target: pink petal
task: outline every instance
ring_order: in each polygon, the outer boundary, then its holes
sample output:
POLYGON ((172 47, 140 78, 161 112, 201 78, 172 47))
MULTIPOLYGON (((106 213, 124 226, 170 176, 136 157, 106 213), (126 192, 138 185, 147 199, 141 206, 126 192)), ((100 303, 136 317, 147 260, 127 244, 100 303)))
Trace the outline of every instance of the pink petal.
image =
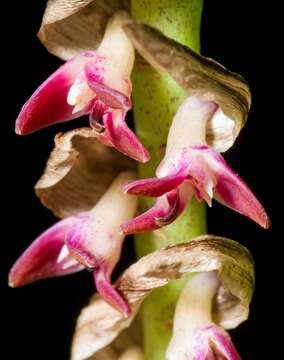
POLYGON ((96 285, 97 290, 105 301, 125 315, 128 318, 131 314, 131 309, 129 305, 122 297, 119 293, 111 284, 110 278, 105 271, 102 266, 97 269, 95 269, 94 273, 94 277, 96 285))
MULTIPOLYGON (((194 338, 192 339, 188 339, 189 342, 192 341, 192 344, 188 344, 191 348, 192 346, 191 353, 193 355, 188 357, 188 360, 211 360, 210 357, 211 353, 209 344, 208 337, 201 333, 199 329, 195 331, 194 338)), ((215 358, 211 359, 215 360, 215 358)))
MULTIPOLYGON (((130 98, 122 93, 116 90, 111 88, 104 83, 103 74, 103 70, 102 66, 98 66, 97 62, 96 60, 90 62, 86 64, 85 69, 85 73, 86 79, 90 88, 94 91, 100 100, 110 107, 116 109, 122 109, 126 111, 132 108, 132 106, 130 98)), ((124 81, 123 79, 120 81, 124 81)))
POLYGON ((241 360, 241 359, 236 349, 231 340, 229 335, 222 329, 214 325, 212 325, 208 330, 210 338, 210 342, 213 344, 214 350, 219 356, 221 355, 227 360, 241 360))
POLYGON ((121 229, 124 234, 140 233, 146 231, 152 231, 160 228, 165 225, 169 224, 175 220, 184 210, 187 203, 187 201, 180 196, 179 191, 174 190, 158 198, 154 206, 144 213, 130 220, 122 225, 121 229))
POLYGON ((182 174, 177 174, 166 176, 162 178, 151 178, 134 181, 126 185, 123 190, 126 193, 134 195, 140 195, 158 197, 176 188, 186 179, 186 175, 182 174))
POLYGON ((200 146, 191 148, 188 152, 188 176, 187 178, 192 186, 195 196, 198 201, 206 201, 209 206, 211 206, 213 195, 213 190, 216 183, 216 178, 213 172, 204 159, 203 154, 204 149, 208 149, 208 147, 200 146))
POLYGON ((149 153, 140 142, 136 136, 128 127, 125 122, 126 112, 121 110, 114 110, 109 112, 103 116, 103 123, 105 130, 97 134, 97 138, 106 145, 115 147, 119 151, 124 154, 136 160, 144 163, 148 161, 150 157, 149 153))
POLYGON ((234 210, 250 218, 264 228, 268 228, 270 225, 269 219, 263 207, 252 192, 239 176, 232 171, 220 154, 211 149, 208 149, 205 156, 208 163, 213 171, 217 181, 214 191, 214 198, 221 203, 234 210))
POLYGON ((216 355, 214 351, 213 353, 213 351, 209 346, 208 350, 205 360, 216 360, 216 355))
POLYGON ((17 261, 12 268, 9 275, 9 282, 10 286, 15 287, 28 284, 37 280, 55 276, 59 276, 73 273, 83 269, 81 265, 72 258, 64 245, 65 234, 69 230, 70 226, 78 221, 78 217, 69 217, 57 223, 46 231, 35 240, 22 255, 17 261))
POLYGON ((75 259, 86 267, 96 271, 103 267, 109 277, 120 257, 121 249, 125 237, 120 231, 120 225, 132 217, 136 211, 137 205, 137 200, 134 196, 124 195, 121 189, 124 184, 135 177, 135 173, 130 171, 120 173, 94 207, 93 209, 81 216, 81 221, 73 225, 69 230, 65 238, 65 242, 70 252, 75 259))
MULTIPOLYGON (((97 256, 97 252, 93 251, 92 247, 89 244, 89 238, 92 237, 93 232, 91 227, 92 223, 92 219, 89 213, 85 213, 85 217, 82 217, 81 221, 76 223, 71 226, 66 234, 65 238, 65 242, 70 253, 77 261, 85 267, 89 269, 95 269, 98 265, 97 256)), ((95 237, 92 241, 94 243, 98 242, 95 237)))
POLYGON ((209 339, 206 332, 201 331, 200 328, 193 328, 190 332, 177 334, 179 336, 172 338, 166 354, 166 359, 169 360, 183 359, 184 360, 215 360, 215 357, 211 358, 210 356, 212 352, 210 348, 209 339))
POLYGON ((41 85, 24 105, 16 121, 16 132, 19 134, 27 134, 56 123, 70 120, 78 117, 86 113, 83 111, 72 114, 73 106, 70 106, 67 102, 67 96, 70 88, 76 77, 84 68, 84 66, 96 53, 89 51, 78 55, 64 64, 41 85))

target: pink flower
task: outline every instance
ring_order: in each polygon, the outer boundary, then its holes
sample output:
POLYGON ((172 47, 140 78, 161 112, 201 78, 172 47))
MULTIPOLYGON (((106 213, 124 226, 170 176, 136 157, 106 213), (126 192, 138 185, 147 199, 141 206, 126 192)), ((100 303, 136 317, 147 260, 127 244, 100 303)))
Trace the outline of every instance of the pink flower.
POLYGON ((143 214, 123 224, 122 229, 125 234, 153 230, 170 223, 180 215, 194 194, 199 202, 205 200, 210 207, 213 198, 228 207, 250 218, 265 228, 269 227, 269 219, 264 209, 248 187, 230 168, 220 154, 206 144, 206 124, 213 117, 219 117, 218 124, 222 122, 221 113, 214 102, 204 101, 196 97, 189 97, 183 103, 175 115, 169 132, 165 156, 156 172, 157 178, 144 179, 135 181, 125 186, 124 191, 129 194, 157 197, 156 205, 143 214))
POLYGON ((24 105, 16 121, 16 133, 21 134, 27 134, 53 124, 74 119, 89 113, 90 125, 94 128, 97 137, 103 144, 117 148, 121 152, 141 162, 149 161, 149 154, 139 141, 136 136, 128 127, 125 122, 126 113, 132 107, 130 98, 132 89, 130 77, 134 61, 134 48, 121 28, 126 16, 125 12, 118 12, 111 19, 108 24, 105 35, 97 51, 89 51, 81 53, 65 63, 41 85, 24 105))
POLYGON ((210 271, 211 272, 198 273, 191 279, 183 290, 177 303, 174 316, 173 335, 166 352, 166 360, 215 360, 219 359, 230 360, 241 360, 227 332, 212 322, 212 306, 213 300, 219 285, 218 277, 216 272, 210 271))
POLYGON ((9 284, 14 287, 24 285, 40 279, 69 274, 86 268, 93 270, 97 290, 106 301, 118 309, 126 315, 130 315, 130 308, 118 292, 112 287, 110 278, 113 270, 119 259, 124 236, 120 231, 120 224, 133 216, 137 206, 137 198, 125 195, 121 191, 121 186, 133 178, 133 173, 125 172, 119 175, 92 210, 68 217, 60 221, 39 236, 22 255, 13 266, 9 275, 9 284))

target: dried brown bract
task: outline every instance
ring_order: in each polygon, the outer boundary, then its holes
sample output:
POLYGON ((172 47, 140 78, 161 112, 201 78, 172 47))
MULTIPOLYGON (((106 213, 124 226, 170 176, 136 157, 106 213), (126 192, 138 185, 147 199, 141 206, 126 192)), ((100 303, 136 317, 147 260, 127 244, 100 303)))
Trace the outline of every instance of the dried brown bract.
POLYGON ((80 128, 64 133, 57 134, 55 138, 55 147, 51 154, 46 166, 46 168, 42 176, 35 186, 36 192, 44 206, 52 210, 55 215, 61 218, 90 210, 96 203, 104 193, 116 176, 122 171, 135 168, 135 163, 112 148, 102 145, 95 139, 94 132, 91 128, 80 128))
POLYGON ((155 69, 162 73, 168 74, 190 95, 196 96, 206 100, 213 101, 218 104, 224 115, 222 120, 216 123, 208 122, 207 133, 207 140, 208 144, 223 152, 232 146, 247 118, 251 102, 251 96, 247 82, 239 75, 228 70, 223 66, 214 60, 207 58, 196 53, 192 50, 168 38, 157 30, 149 26, 135 21, 131 21, 124 26, 125 31, 141 56, 145 58, 155 69))
POLYGON ((127 2, 118 0, 49 0, 47 5, 38 35, 41 41, 49 51, 63 60, 67 60, 81 52, 87 50, 95 50, 100 43, 104 34, 107 22, 109 18, 114 12, 127 6, 127 2))
POLYGON ((117 283, 116 288, 130 304, 132 309, 132 314, 131 318, 125 318, 97 295, 92 298, 89 305, 84 308, 78 320, 72 347, 72 360, 79 360, 86 359, 112 342, 122 330, 130 325, 143 301, 154 289, 165 285, 170 281, 179 278, 188 273, 211 271, 218 271, 221 284, 216 297, 213 312, 213 317, 216 324, 227 329, 235 327, 243 321, 247 319, 254 286, 254 277, 253 260, 248 250, 236 242, 231 240, 219 237, 206 235, 196 238, 189 242, 168 247, 154 252, 142 258, 126 270, 117 283))

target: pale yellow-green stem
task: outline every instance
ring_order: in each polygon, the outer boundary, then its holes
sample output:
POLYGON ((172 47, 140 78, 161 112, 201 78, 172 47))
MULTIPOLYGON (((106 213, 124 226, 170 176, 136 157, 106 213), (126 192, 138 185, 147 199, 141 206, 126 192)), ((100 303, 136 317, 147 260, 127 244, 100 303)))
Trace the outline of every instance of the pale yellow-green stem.
MULTIPOLYGON (((165 148, 168 131, 173 117, 178 107, 187 95, 171 78, 165 75, 161 76, 155 70, 137 63, 133 75, 133 88, 134 118, 136 131, 143 144, 147 147, 151 154, 151 161, 139 166, 139 177, 144 178, 154 176, 155 170, 162 157, 165 148)), ((190 47, 196 51, 200 51, 200 26, 203 0, 131 0, 131 12, 133 17, 157 28, 170 38, 190 47)), ((150 360, 165 360, 165 352, 172 333, 172 320, 177 299, 186 279, 172 281, 169 285, 157 290, 144 302, 141 313, 144 341, 145 359, 150 360)), ((206 217, 204 205, 198 204, 193 200, 183 215, 172 224, 152 233, 147 233, 136 236, 136 249, 139 257, 170 244, 176 244, 206 232, 206 217)), ((152 204, 152 200, 144 198, 141 202, 141 210, 145 210, 152 204)))

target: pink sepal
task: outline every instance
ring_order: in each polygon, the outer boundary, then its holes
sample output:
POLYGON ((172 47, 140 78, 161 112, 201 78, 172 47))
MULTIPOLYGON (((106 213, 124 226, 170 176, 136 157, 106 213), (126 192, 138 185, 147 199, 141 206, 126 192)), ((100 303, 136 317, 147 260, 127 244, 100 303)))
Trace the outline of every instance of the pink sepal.
MULTIPOLYGON (((90 244, 89 239, 92 234, 92 229, 91 225, 92 221, 92 218, 89 213, 86 213, 86 216, 82 217, 80 223, 73 224, 68 231, 65 236, 65 242, 68 249, 73 258, 75 259, 86 268, 92 270, 98 266, 97 255, 94 251, 91 246, 87 246, 90 244)), ((94 244, 97 239, 93 238, 95 239, 91 239, 94 244)))
POLYGON ((30 133, 53 124, 70 120, 87 113, 87 109, 73 114, 73 106, 70 106, 67 102, 68 93, 71 86, 80 72, 83 71, 85 65, 96 53, 89 51, 80 54, 68 61, 55 72, 38 88, 24 105, 16 121, 16 132, 22 135, 30 133))
POLYGON ((72 258, 66 248, 64 249, 65 242, 64 242, 66 233, 72 225, 78 223, 78 217, 73 216, 60 221, 46 231, 35 240, 27 249, 16 262, 10 271, 9 278, 9 282, 10 286, 15 287, 25 285, 38 280, 50 277, 64 275, 76 272, 82 270, 84 267, 72 258))
POLYGON ((208 148, 206 151, 206 161, 214 173, 216 180, 216 184, 214 188, 214 198, 224 205, 250 218, 264 228, 268 228, 270 225, 270 221, 263 207, 253 193, 239 176, 235 173, 231 169, 220 154, 213 150, 208 148))
MULTIPOLYGON (((263 207, 249 188, 229 167, 222 156, 214 150, 205 145, 193 146, 186 149, 181 149, 181 156, 175 156, 174 160, 178 159, 175 165, 172 158, 168 158, 162 161, 163 166, 158 169, 159 176, 166 168, 166 173, 173 169, 170 173, 163 177, 144 179, 135 181, 128 184, 124 187, 124 192, 128 194, 159 197, 175 190, 181 191, 182 187, 188 193, 194 193, 197 200, 200 201, 205 200, 210 207, 213 198, 228 207, 248 217, 263 227, 268 228, 270 224, 269 219, 263 207)), ((142 221, 148 224, 152 216, 152 212, 160 211, 161 206, 158 200, 156 205, 146 213, 134 219, 123 226, 123 229, 129 233, 131 224, 131 233, 135 228, 139 232, 143 231, 142 221)), ((154 228, 153 221, 150 225, 145 226, 146 230, 154 228)), ((172 221, 177 217, 172 217, 172 221)))
MULTIPOLYGON (((103 77, 98 76, 98 70, 100 70, 99 72, 103 73, 102 69, 98 69, 97 61, 91 61, 86 64, 84 69, 85 71, 86 80, 89 86, 94 92, 102 102, 103 102, 111 108, 116 109, 121 109, 127 111, 132 108, 132 104, 130 98, 124 94, 117 90, 113 89, 106 84, 105 85, 103 77)), ((122 82, 127 80, 125 79, 121 79, 122 82)))
POLYGON ((216 355, 214 359, 219 357, 221 356, 226 360, 241 360, 241 359, 235 347, 230 338, 229 334, 224 331, 224 330, 217 326, 213 324, 209 326, 201 329, 199 330, 204 333, 204 336, 208 336, 209 342, 211 346, 211 348, 216 355))
POLYGON ((184 210, 186 205, 186 201, 182 198, 177 190, 174 190, 158 198, 154 206, 144 213, 130 220, 122 225, 121 229, 124 234, 140 233, 146 231, 152 231, 160 228, 170 223, 176 219, 184 210))
POLYGON ((129 305, 112 285, 111 282, 110 277, 107 271, 102 263, 94 272, 94 278, 97 290, 105 301, 122 313, 125 317, 129 317, 131 314, 131 309, 129 305))
POLYGON ((135 134, 128 127, 125 121, 126 112, 122 110, 116 110, 118 109, 107 112, 103 117, 103 123, 104 129, 101 133, 99 132, 97 133, 97 137, 104 145, 115 147, 119 151, 124 154, 142 163, 146 162, 150 159, 150 155, 146 148, 143 146, 135 134))
MULTIPOLYGON (((187 339, 188 341, 186 348, 184 350, 184 359, 191 360, 214 360, 218 359, 229 360, 241 360, 239 355, 230 338, 229 334, 219 327, 214 324, 211 324, 203 327, 195 328, 192 332, 191 336, 187 339)), ((169 353, 168 359, 171 359, 171 354, 169 353)))
POLYGON ((178 187, 187 177, 183 174, 174 174, 172 175, 166 176, 162 178, 152 178, 139 180, 132 182, 128 184, 124 187, 123 191, 128 194, 137 195, 156 197, 162 196, 164 194, 178 187))

